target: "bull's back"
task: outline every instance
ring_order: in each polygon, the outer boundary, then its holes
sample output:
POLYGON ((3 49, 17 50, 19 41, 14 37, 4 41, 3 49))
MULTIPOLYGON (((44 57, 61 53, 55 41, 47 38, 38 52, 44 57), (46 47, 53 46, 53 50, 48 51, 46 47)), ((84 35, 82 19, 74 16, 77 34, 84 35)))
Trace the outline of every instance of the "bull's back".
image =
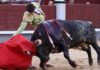
POLYGON ((94 42, 96 38, 95 37, 95 30, 92 24, 93 23, 87 22, 89 21, 76 20, 72 20, 70 21, 62 21, 64 24, 66 29, 72 38, 74 43, 78 43, 82 41, 93 41, 94 39, 94 42))

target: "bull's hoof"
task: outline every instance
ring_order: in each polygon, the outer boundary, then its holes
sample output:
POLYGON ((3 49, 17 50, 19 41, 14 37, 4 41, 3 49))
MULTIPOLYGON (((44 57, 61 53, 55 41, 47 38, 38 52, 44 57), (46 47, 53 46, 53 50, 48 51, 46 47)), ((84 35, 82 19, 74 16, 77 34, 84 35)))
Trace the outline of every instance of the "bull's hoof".
POLYGON ((100 54, 98 57, 98 64, 100 67, 100 54))
POLYGON ((89 60, 89 66, 93 66, 93 60, 89 60))
POLYGON ((93 62, 91 62, 90 61, 89 66, 93 66, 93 62))
POLYGON ((47 67, 43 67, 43 68, 40 69, 42 70, 47 70, 47 67))
POLYGON ((77 63, 76 65, 75 61, 73 61, 70 63, 73 68, 76 68, 77 67, 77 63))
POLYGON ((40 70, 47 70, 44 68, 42 69, 40 70))
POLYGON ((46 67, 50 68, 54 66, 53 65, 47 64, 46 63, 46 67))
POLYGON ((91 65, 89 62, 89 66, 93 66, 92 62, 91 65))

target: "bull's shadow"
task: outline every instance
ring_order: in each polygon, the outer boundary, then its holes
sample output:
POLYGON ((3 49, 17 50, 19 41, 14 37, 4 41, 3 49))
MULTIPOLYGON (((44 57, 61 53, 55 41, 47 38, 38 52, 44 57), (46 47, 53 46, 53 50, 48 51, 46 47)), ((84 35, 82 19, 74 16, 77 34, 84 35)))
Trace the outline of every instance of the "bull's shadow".
POLYGON ((44 70, 46 69, 45 65, 48 60, 49 62, 50 57, 49 59, 49 54, 52 52, 62 52, 64 53, 64 57, 68 60, 69 64, 73 67, 75 67, 78 65, 75 63, 76 62, 72 60, 69 55, 69 48, 81 47, 81 49, 87 52, 89 61, 89 65, 92 65, 93 63, 92 57, 91 54, 91 50, 90 45, 92 45, 92 46, 95 50, 96 51, 98 56, 97 59, 99 66, 100 64, 100 49, 98 45, 97 44, 96 39, 95 30, 92 24, 93 23, 87 22, 89 21, 75 20, 68 21, 66 20, 67 21, 63 20, 49 20, 45 22, 44 23, 39 25, 33 34, 31 40, 32 41, 34 42, 37 38, 38 39, 42 40, 42 44, 36 47, 37 49, 36 57, 37 56, 39 57, 41 61, 40 63, 40 67, 44 70))

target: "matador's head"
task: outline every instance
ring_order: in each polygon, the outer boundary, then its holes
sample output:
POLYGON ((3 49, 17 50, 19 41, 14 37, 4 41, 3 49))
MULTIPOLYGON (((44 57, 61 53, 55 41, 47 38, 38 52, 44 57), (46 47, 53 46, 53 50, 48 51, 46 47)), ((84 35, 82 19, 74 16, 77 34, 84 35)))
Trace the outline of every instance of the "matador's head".
POLYGON ((31 13, 35 10, 35 6, 32 4, 30 3, 26 5, 26 11, 30 12, 31 13))

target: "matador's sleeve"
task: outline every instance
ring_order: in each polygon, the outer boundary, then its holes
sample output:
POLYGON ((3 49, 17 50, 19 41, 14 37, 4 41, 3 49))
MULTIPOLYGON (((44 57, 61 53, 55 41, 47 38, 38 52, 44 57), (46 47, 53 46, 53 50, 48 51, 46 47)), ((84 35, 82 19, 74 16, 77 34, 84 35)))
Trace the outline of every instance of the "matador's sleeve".
POLYGON ((24 31, 28 23, 29 22, 22 21, 19 27, 15 33, 13 34, 14 36, 18 34, 22 33, 22 31, 24 31))
POLYGON ((28 23, 32 23, 33 17, 33 15, 26 11, 23 16, 23 20, 20 25, 18 29, 17 30, 13 35, 16 35, 22 33, 22 31, 24 31, 28 23))

